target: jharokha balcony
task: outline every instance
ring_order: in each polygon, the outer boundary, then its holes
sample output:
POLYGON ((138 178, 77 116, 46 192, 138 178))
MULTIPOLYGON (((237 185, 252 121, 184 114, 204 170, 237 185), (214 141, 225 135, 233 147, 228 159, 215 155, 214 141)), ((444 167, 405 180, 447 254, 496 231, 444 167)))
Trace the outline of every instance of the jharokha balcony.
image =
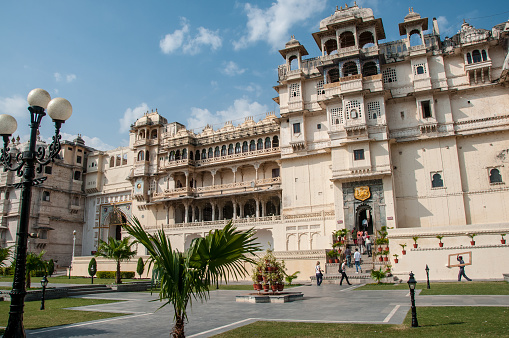
POLYGON ((243 192, 250 192, 281 189, 281 177, 275 177, 263 179, 240 182, 234 182, 225 184, 202 187, 190 188, 192 187, 183 187, 174 189, 166 190, 163 192, 153 193, 152 197, 153 203, 163 199, 170 199, 189 196, 215 196, 243 192))

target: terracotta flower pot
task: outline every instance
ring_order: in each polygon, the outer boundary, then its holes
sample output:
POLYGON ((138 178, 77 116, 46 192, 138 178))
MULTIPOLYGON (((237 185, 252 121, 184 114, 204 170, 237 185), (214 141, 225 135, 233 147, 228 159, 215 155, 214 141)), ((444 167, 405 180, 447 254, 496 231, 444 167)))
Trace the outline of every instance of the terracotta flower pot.
POLYGON ((383 257, 383 261, 388 261, 388 257, 386 256, 387 257, 383 257))
POLYGON ((383 251, 382 247, 378 247, 378 252, 382 252, 383 251))
POLYGON ((331 258, 329 258, 328 262, 331 263, 333 263, 333 259, 331 258))
POLYGON ((397 264, 399 260, 396 258, 394 259, 394 263, 396 263, 397 264))
POLYGON ((337 258, 335 258, 335 263, 339 263, 339 259, 337 258))
POLYGON ((501 239, 501 244, 506 244, 506 240, 505 239, 501 239))
POLYGON ((475 245, 475 241, 470 241, 471 245, 474 246, 475 245))
POLYGON ((416 244, 413 244, 413 247, 416 248, 418 247, 418 244, 414 243, 416 244))
POLYGON ((439 242, 439 247, 443 247, 443 243, 441 242, 439 242))
POLYGON ((284 284, 278 284, 278 291, 283 291, 284 287, 284 284))
POLYGON ((383 257, 380 256, 379 259, 380 263, 381 262, 383 261, 383 257))
POLYGON ((269 285, 268 284, 264 284, 263 286, 263 290, 266 292, 268 292, 269 288, 269 285))
POLYGON ((276 290, 278 289, 276 284, 272 284, 271 287, 272 291, 274 292, 278 291, 276 290))
POLYGON ((402 250, 402 255, 406 255, 406 250, 402 250))

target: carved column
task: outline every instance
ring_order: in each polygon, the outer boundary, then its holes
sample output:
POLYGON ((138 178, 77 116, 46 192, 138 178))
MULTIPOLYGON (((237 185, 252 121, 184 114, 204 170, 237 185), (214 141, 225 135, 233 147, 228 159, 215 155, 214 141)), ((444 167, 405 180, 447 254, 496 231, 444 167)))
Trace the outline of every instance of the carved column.
POLYGON ((212 221, 213 221, 217 220, 215 219, 215 215, 216 203, 214 202, 210 202, 212 209, 212 221))
POLYGON ((241 202, 239 202, 240 214, 240 218, 244 218, 244 210, 245 202, 243 201, 241 202))
POLYGON ((232 200, 233 210, 233 217, 231 218, 236 219, 237 219, 237 204, 235 200, 232 200))
POLYGON ((259 178, 258 177, 258 170, 260 166, 260 163, 256 163, 252 166, 254 166, 255 172, 255 179, 257 182, 259 178))
POLYGON ((215 169, 213 170, 210 171, 210 172, 212 176, 212 186, 216 185, 215 184, 215 176, 217 172, 217 170, 215 169))
POLYGON ((221 203, 218 203, 218 207, 219 215, 218 220, 222 220, 224 219, 223 214, 224 203, 223 202, 219 202, 221 203))
POLYGON ((259 209, 260 201, 259 197, 255 197, 256 209, 255 214, 256 218, 259 218, 260 216, 259 209))
POLYGON ((236 176, 237 168, 238 168, 237 166, 233 166, 232 168, 231 166, 231 169, 233 173, 233 183, 236 183, 236 176))
POLYGON ((191 205, 192 211, 192 215, 191 219, 192 217, 191 221, 194 222, 196 221, 196 207, 193 205, 191 205))
POLYGON ((264 197, 262 200, 261 198, 262 206, 262 217, 265 217, 266 215, 266 205, 267 201, 264 197))
POLYGON ((184 222, 184 223, 188 223, 189 219, 188 221, 189 208, 189 204, 190 203, 186 202, 184 204, 185 209, 184 222))
POLYGON ((184 172, 186 178, 186 182, 185 187, 188 188, 189 186, 189 172, 187 171, 184 172))

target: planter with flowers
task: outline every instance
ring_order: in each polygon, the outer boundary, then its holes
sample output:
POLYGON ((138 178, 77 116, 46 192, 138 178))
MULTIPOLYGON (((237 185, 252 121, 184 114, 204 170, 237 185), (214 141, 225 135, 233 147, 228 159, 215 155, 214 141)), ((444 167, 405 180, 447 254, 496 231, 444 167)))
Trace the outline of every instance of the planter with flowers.
POLYGON ((266 254, 258 260, 257 265, 253 269, 252 279, 254 284, 253 283, 253 288, 258 291, 261 291, 262 287, 265 292, 269 291, 269 288, 272 288, 273 292, 282 291, 284 287, 283 280, 285 273, 285 266, 284 261, 280 262, 276 261, 276 259, 271 249, 267 249, 266 254))
POLYGON ((439 247, 443 247, 442 238, 445 236, 437 235, 436 238, 439 239, 439 247))
POLYGON ((398 259, 399 255, 397 254, 392 255, 394 256, 394 263, 397 264, 399 260, 398 259))
POLYGON ((417 240, 420 238, 417 236, 413 236, 412 238, 414 242, 413 247, 416 248, 418 247, 417 240))
POLYGON ((336 250, 331 250, 327 252, 328 262, 330 263, 334 263, 334 262, 337 258, 337 254, 336 250))
POLYGON ((405 243, 403 244, 399 244, 402 248, 402 255, 406 255, 406 252, 405 247, 408 245, 405 243))
POLYGON ((470 243, 473 247, 475 244, 474 237, 478 235, 474 233, 470 233, 472 234, 467 234, 468 238, 469 236, 471 240, 470 243))
POLYGON ((382 254, 384 255, 383 259, 384 261, 388 261, 388 258, 389 250, 384 250, 382 254))

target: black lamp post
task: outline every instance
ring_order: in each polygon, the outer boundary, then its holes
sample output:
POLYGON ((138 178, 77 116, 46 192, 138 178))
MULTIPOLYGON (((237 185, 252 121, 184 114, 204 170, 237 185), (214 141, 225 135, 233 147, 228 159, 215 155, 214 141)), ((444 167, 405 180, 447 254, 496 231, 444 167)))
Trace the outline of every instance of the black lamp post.
POLYGON ((414 275, 411 271, 410 276, 410 277, 407 283, 408 283, 410 291, 411 301, 412 321, 411 326, 414 327, 418 327, 418 323, 417 319, 416 314, 415 297, 414 299, 415 293, 415 289, 417 281, 415 280, 414 275))
POLYGON ((426 271, 427 281, 427 289, 430 289, 429 274, 429 268, 427 264, 425 270, 426 271))
POLYGON ((45 276, 41 279, 42 293, 41 302, 41 306, 40 310, 44 310, 45 308, 45 294, 46 286, 48 285, 48 281, 46 276, 45 276))
POLYGON ((17 122, 12 116, 5 114, 0 115, 0 135, 5 143, 1 151, 0 162, 3 166, 4 171, 16 171, 18 177, 22 177, 21 182, 13 185, 17 188, 21 188, 20 216, 17 230, 16 261, 12 291, 10 292, 11 302, 8 323, 3 337, 26 337, 23 323, 24 299, 26 294, 25 283, 27 244, 31 197, 31 189, 33 185, 39 185, 45 181, 46 177, 35 178, 35 172, 41 173, 44 166, 54 160, 61 148, 60 141, 61 137, 59 133, 61 126, 72 114, 72 106, 66 99, 56 98, 52 100, 48 92, 39 88, 31 91, 28 95, 27 100, 29 105, 28 109, 31 115, 29 147, 15 156, 10 152, 9 143, 9 138, 17 130, 17 122), (42 119, 46 114, 45 109, 55 124, 55 134, 52 142, 47 149, 42 146, 36 147, 37 134, 42 119))

